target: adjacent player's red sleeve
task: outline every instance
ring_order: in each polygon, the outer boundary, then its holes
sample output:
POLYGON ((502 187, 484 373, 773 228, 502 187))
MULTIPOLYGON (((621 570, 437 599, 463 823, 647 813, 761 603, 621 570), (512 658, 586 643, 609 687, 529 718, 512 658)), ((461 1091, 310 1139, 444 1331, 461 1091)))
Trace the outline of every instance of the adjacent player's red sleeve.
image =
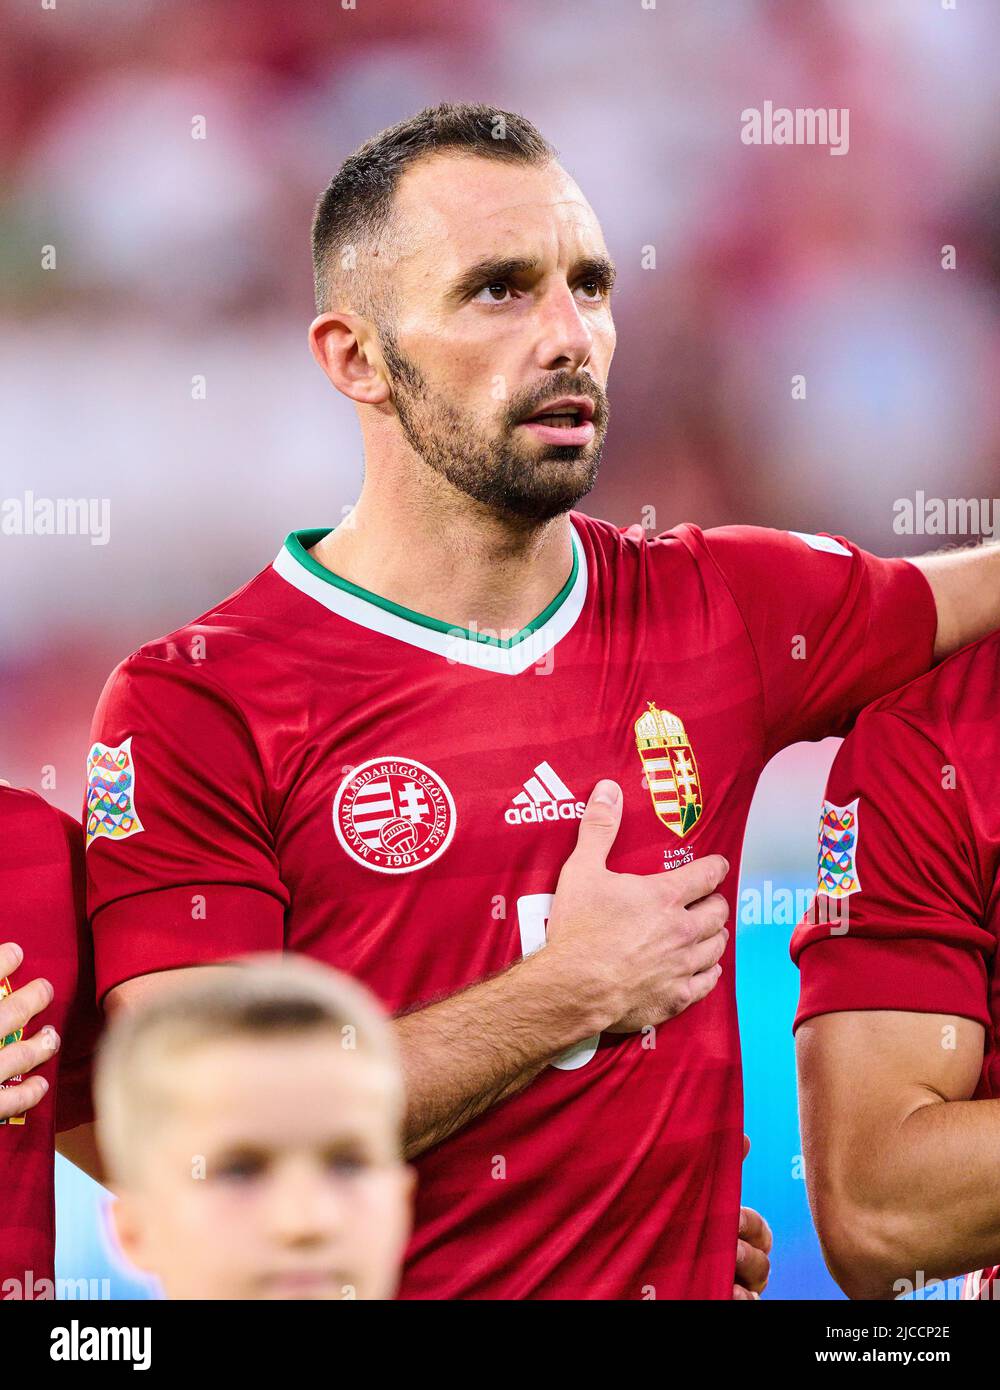
POLYGON ((793 933, 791 952, 801 971, 800 1003, 794 1026, 817 1014, 861 1010, 897 1010, 965 1016, 989 1028, 988 969, 997 942, 985 926, 987 906, 962 787, 962 773, 927 734, 891 710, 875 710, 864 713, 834 762, 821 815, 817 907, 793 933))
POLYGON ((817 536, 735 525, 705 532, 702 539, 740 611, 758 663, 763 699, 766 759, 792 742, 845 734, 863 706, 930 669, 937 623, 934 595, 922 572, 905 560, 877 558, 839 537, 817 536))
POLYGON ((92 726, 86 806, 88 904, 94 941, 98 997, 126 979, 162 970, 223 960, 246 952, 281 949, 288 892, 281 881, 270 828, 267 783, 254 739, 239 708, 201 671, 198 662, 173 655, 169 661, 136 653, 117 668, 104 690, 92 726))

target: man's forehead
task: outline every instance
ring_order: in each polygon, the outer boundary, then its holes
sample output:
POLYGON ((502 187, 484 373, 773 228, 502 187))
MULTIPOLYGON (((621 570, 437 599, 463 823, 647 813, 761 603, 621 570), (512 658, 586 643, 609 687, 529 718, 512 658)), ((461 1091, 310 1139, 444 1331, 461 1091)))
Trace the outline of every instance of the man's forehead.
POLYGON ((539 166, 444 152, 421 160, 406 171, 397 188, 395 203, 398 258, 403 261, 428 255, 461 262, 494 252, 510 255, 528 251, 531 238, 565 238, 590 253, 606 251, 596 215, 572 178, 554 161, 539 166), (524 238, 524 245, 513 247, 512 238, 524 238))

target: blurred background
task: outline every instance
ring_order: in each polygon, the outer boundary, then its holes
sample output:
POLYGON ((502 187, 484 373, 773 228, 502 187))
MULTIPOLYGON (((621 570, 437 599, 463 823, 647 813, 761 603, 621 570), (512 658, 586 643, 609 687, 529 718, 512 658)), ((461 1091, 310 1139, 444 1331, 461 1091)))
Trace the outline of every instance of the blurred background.
MULTIPOLYGON (((440 100, 477 100, 525 113, 555 145, 599 215, 619 271, 615 308, 620 343, 610 385, 612 421, 601 482, 582 509, 620 523, 751 523, 843 534, 881 554, 919 554, 943 539, 893 532, 897 498, 996 496, 998 227, 996 10, 988 1, 817 0, 523 0, 295 0, 59 0, 55 10, 3 0, 0 55, 1 497, 108 499, 110 543, 79 535, 0 534, 0 774, 79 814, 91 713, 108 672, 136 646, 203 611, 269 563, 290 528, 336 524, 358 494, 362 459, 353 408, 329 388, 305 348, 312 303, 309 227, 314 200, 345 156, 378 129, 440 100), (850 153, 837 158, 822 146, 744 146, 740 112, 763 105, 850 108, 850 153), (942 269, 943 246, 956 247, 956 269, 942 269), (796 374, 806 377, 806 399, 792 399, 796 374)), ((791 1027, 798 980, 787 956, 788 920, 764 911, 740 922, 739 980, 752 1152, 745 1166, 745 1200, 765 1212, 776 1232, 773 1296, 834 1297, 809 1221, 799 1159, 791 1027)), ((789 749, 768 767, 755 803, 742 871, 744 889, 796 890, 814 883, 816 814, 834 741, 789 749)), ((114 1297, 142 1292, 105 1251, 98 1189, 59 1165, 59 1274, 110 1280, 114 1297)))

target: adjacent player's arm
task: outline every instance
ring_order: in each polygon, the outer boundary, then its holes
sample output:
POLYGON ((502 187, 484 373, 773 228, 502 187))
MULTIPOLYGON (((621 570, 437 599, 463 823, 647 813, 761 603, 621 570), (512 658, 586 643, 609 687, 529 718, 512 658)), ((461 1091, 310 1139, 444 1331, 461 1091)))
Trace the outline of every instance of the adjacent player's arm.
POLYGON ((926 1278, 946 1279, 995 1263, 1000 1256, 1000 1100, 971 1100, 983 1066, 984 1030, 981 1024, 959 1016, 889 1011, 828 1013, 802 1022, 797 1033, 801 1125, 811 1208, 826 1260, 837 1282, 851 1298, 889 1299, 916 1282, 917 1270, 926 1278))
POLYGON ((988 869, 971 838, 977 812, 973 786, 955 730, 979 708, 974 686, 968 711, 950 684, 944 690, 932 682, 862 714, 831 768, 825 808, 845 815, 841 831, 820 830, 820 902, 839 909, 835 922, 824 911, 809 915, 793 935, 792 953, 802 972, 797 1041, 806 1179, 817 1229, 832 1274, 851 1297, 890 1298, 923 1277, 951 1278, 1000 1259, 1000 1199, 995 1178, 1000 1158, 1000 1101, 971 1099, 981 1075, 995 939, 985 922, 988 869))
POLYGON ((934 647, 934 660, 940 660, 969 643, 979 639, 1000 628, 1000 543, 988 542, 972 547, 935 553, 913 559, 911 563, 923 573, 933 591, 937 612, 937 629, 934 647))

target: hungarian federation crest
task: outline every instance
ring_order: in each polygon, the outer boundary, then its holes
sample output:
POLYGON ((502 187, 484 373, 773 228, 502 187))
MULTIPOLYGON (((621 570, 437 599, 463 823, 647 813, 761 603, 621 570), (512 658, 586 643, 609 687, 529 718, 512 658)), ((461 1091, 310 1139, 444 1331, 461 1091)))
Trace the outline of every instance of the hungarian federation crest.
POLYGON ((674 713, 659 710, 653 702, 649 702, 649 710, 636 721, 634 728, 636 741, 656 815, 672 832, 682 839, 696 825, 703 811, 703 796, 696 761, 682 721, 674 713))
POLYGON ((354 860, 377 872, 396 874, 420 869, 440 857, 451 842, 457 821, 453 797, 442 779, 425 765, 412 759, 388 757, 369 760, 353 769, 342 781, 333 802, 333 824, 339 843, 354 860))
POLYGON ((101 836, 113 840, 122 840, 144 830, 135 808, 135 769, 131 750, 132 736, 119 745, 112 747, 99 742, 93 744, 88 757, 87 772, 87 810, 86 847, 101 836))
POLYGON ((817 892, 839 900, 860 890, 856 861, 858 842, 858 813, 859 797, 845 806, 838 806, 824 799, 820 816, 819 835, 817 892))

